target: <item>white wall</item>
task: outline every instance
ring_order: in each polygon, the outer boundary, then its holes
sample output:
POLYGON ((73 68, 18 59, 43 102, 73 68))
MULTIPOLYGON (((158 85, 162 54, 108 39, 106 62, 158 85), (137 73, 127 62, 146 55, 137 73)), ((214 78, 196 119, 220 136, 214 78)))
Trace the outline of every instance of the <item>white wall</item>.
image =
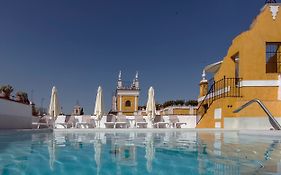
MULTIPOLYGON (((230 118, 224 118, 224 128, 227 129, 251 129, 264 130, 268 130, 271 128, 273 128, 269 122, 268 117, 266 116, 262 117, 248 117, 230 118)), ((281 119, 280 117, 276 117, 278 118, 274 118, 279 122, 280 125, 281 123, 281 119)))
POLYGON ((0 129, 28 129, 32 128, 32 107, 29 105, 27 105, 11 101, 3 99, 0 99, 0 129))
POLYGON ((186 116, 178 116, 178 117, 181 123, 182 122, 188 123, 185 125, 181 125, 181 128, 195 128, 196 126, 196 115, 188 115, 186 116))

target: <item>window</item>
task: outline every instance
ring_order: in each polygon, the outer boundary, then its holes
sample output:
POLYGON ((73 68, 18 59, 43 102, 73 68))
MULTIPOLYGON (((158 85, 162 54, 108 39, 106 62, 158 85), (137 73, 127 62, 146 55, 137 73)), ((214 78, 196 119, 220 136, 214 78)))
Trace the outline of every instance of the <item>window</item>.
POLYGON ((239 53, 236 53, 233 57, 232 55, 232 59, 235 64, 235 78, 239 78, 239 53))
POLYGON ((239 52, 237 53, 233 56, 232 57, 232 61, 234 62, 235 66, 235 84, 236 86, 239 85, 239 80, 240 82, 239 77, 240 79, 239 70, 239 58, 240 60, 239 56, 239 52))
POLYGON ((281 43, 273 43, 269 42, 271 43, 266 43, 266 73, 281 73, 281 43))
POLYGON ((132 106, 131 105, 131 100, 130 102, 129 100, 125 102, 125 106, 128 107, 132 106))

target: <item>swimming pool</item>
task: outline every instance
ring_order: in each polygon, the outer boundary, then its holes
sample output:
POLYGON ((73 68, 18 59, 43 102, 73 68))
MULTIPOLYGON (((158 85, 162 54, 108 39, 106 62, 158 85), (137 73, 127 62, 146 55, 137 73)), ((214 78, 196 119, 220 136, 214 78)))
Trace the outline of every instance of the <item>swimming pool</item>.
POLYGON ((158 174, 165 175, 198 174, 217 175, 260 174, 281 174, 281 146, 277 137, 273 138, 268 137, 240 135, 238 132, 230 131, 226 132, 216 131, 161 131, 147 132, 143 131, 112 132, 96 132, 92 131, 76 132, 33 133, 29 132, 1 132, 0 137, 0 174, 6 175, 15 174, 26 174, 30 175, 43 174, 99 174, 103 175, 110 174, 158 174))

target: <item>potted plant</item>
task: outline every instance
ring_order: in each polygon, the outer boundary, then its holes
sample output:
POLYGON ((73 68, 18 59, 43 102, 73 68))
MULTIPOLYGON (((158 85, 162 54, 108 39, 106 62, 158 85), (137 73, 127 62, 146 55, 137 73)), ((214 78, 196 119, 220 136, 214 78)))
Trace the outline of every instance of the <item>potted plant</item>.
POLYGON ((12 86, 9 85, 5 85, 1 87, 0 90, 0 91, 4 98, 9 99, 10 99, 10 96, 13 91, 13 90, 12 86))

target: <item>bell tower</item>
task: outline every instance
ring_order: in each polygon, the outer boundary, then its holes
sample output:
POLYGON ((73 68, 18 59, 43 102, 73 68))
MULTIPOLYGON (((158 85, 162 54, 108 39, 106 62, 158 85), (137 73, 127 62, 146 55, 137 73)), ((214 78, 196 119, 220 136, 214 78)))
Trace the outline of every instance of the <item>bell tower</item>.
POLYGON ((120 70, 117 83, 117 88, 116 88, 114 100, 117 100, 113 103, 115 107, 113 108, 119 113, 117 114, 121 114, 129 116, 135 115, 137 114, 139 101, 140 88, 138 72, 137 71, 135 77, 131 83, 127 84, 122 81, 121 72, 120 70))

